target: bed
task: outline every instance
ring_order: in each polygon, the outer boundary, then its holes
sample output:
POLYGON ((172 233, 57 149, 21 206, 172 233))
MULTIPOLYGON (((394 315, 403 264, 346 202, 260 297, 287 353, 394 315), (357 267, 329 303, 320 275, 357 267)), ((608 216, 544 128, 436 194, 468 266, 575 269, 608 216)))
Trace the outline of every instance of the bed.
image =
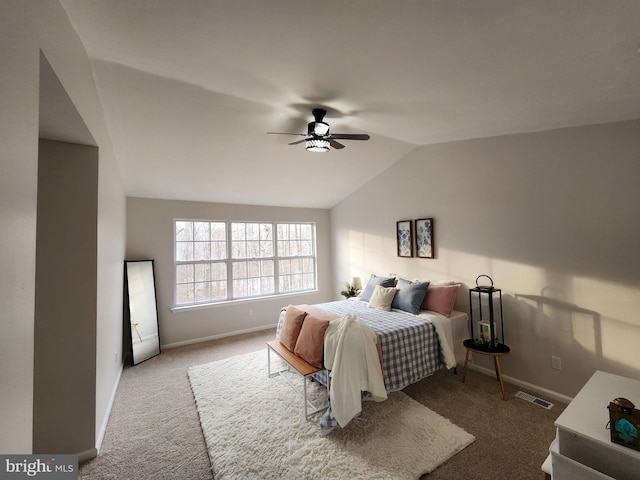
MULTIPOLYGON (((394 307, 389 311, 370 307, 370 303, 359 298, 322 303, 310 306, 336 318, 352 313, 369 326, 378 335, 384 384, 387 392, 400 390, 444 368, 453 368, 464 361, 463 339, 469 338, 468 315, 464 312, 452 310, 443 311, 449 315, 419 308, 414 314, 394 307)), ((336 426, 329 409, 320 422, 322 434, 326 434, 336 426)), ((284 308, 279 317, 276 332, 276 338, 280 339, 285 315, 284 308)), ((328 383, 327 372, 317 375, 318 380, 324 384, 328 383)))
MULTIPOLYGON (((379 335, 382 353, 383 375, 385 386, 388 392, 400 390, 443 368, 454 368, 455 364, 464 362, 465 351, 462 345, 464 339, 469 338, 468 329, 468 317, 466 313, 453 310, 449 317, 433 311, 423 310, 417 315, 398 310, 385 311, 367 307, 367 302, 352 299, 316 304, 312 306, 339 317, 348 313, 354 314, 368 325, 379 335), (453 354, 453 361, 446 362, 443 350, 448 347, 453 354)), ((279 316, 275 338, 280 339, 284 316, 284 309, 279 316)))

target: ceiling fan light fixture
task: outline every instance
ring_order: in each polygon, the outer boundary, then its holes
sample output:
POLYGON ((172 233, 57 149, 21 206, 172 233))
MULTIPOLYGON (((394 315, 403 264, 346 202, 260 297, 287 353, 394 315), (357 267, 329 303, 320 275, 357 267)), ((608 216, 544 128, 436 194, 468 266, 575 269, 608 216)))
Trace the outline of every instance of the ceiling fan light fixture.
POLYGON ((308 135, 323 136, 327 136, 329 133, 329 125, 324 122, 315 121, 317 122, 310 122, 308 125, 308 129, 307 131, 308 135))
POLYGON ((307 138, 305 138, 288 143, 290 145, 298 145, 306 142, 306 151, 317 152, 327 152, 331 148, 339 150, 345 148, 345 145, 336 140, 369 140, 369 134, 331 134, 329 124, 323 121, 326 110, 317 108, 312 111, 315 121, 307 123, 307 134, 300 133, 278 132, 266 132, 270 134, 302 136, 307 138))
POLYGON ((315 138, 311 138, 306 140, 306 150, 312 152, 327 152, 329 149, 329 142, 327 139, 315 138))

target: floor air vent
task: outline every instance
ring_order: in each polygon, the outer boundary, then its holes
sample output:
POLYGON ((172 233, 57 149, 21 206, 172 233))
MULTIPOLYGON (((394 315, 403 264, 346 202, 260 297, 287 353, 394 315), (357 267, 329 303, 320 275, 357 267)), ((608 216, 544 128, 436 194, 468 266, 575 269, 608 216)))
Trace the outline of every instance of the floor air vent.
POLYGON ((517 397, 538 405, 549 410, 553 407, 553 404, 547 401, 526 393, 521 391, 519 391, 515 396, 517 397))

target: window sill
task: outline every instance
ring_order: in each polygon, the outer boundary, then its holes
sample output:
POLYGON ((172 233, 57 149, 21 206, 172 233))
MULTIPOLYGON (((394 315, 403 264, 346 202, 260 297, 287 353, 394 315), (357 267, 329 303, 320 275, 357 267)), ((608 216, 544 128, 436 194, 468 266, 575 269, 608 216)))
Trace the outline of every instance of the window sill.
POLYGON ((319 290, 310 290, 302 292, 298 292, 283 294, 264 296, 222 301, 218 302, 206 303, 191 305, 175 306, 169 309, 173 313, 179 313, 196 310, 231 306, 264 301, 302 296, 303 295, 315 294, 319 292, 319 290))

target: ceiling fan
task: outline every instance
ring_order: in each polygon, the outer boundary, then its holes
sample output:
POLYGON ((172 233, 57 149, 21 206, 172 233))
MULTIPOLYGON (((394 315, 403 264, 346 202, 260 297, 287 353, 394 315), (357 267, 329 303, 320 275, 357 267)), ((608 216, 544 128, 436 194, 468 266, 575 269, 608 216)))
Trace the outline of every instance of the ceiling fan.
POLYGON ((302 136, 307 138, 289 143, 289 145, 295 145, 306 142, 306 150, 313 152, 324 152, 328 151, 330 146, 336 149, 341 149, 346 146, 335 140, 369 140, 370 136, 367 134, 344 134, 330 133, 330 129, 329 125, 323 121, 326 111, 326 109, 316 108, 312 110, 314 118, 313 122, 308 123, 307 133, 294 133, 272 132, 267 132, 268 134, 291 135, 302 136))

